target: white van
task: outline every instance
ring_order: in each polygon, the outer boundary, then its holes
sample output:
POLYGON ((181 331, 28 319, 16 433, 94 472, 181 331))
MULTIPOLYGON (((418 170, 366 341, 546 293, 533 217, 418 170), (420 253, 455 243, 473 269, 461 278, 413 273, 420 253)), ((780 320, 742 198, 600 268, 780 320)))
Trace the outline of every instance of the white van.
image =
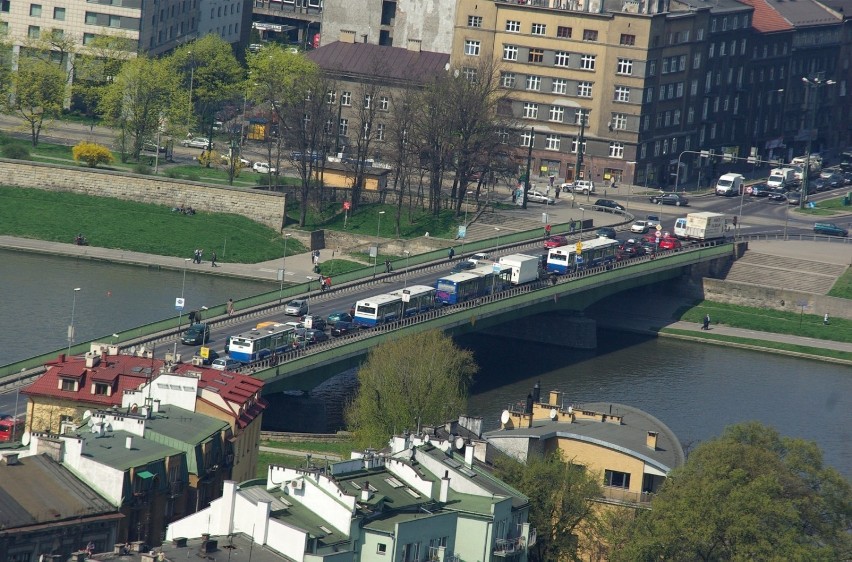
POLYGON ((683 217, 681 218, 677 218, 674 225, 673 231, 674 237, 681 239, 686 237, 687 218, 683 217))
POLYGON ((791 186, 796 183, 796 170, 792 168, 786 167, 784 168, 778 168, 771 170, 767 182, 767 186, 771 188, 786 188, 791 186))
POLYGON ((719 196, 733 196, 740 195, 744 182, 744 178, 742 175, 734 173, 729 173, 721 176, 717 182, 715 192, 719 196))

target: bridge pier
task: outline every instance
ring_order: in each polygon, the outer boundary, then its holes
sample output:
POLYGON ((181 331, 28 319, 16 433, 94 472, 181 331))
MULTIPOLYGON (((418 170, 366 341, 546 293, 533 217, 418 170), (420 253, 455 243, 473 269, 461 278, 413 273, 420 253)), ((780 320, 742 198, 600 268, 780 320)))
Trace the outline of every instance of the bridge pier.
POLYGON ((595 349, 597 345, 596 337, 597 333, 597 324, 594 319, 588 318, 575 311, 554 311, 541 314, 523 317, 483 330, 483 333, 509 338, 575 349, 595 349))

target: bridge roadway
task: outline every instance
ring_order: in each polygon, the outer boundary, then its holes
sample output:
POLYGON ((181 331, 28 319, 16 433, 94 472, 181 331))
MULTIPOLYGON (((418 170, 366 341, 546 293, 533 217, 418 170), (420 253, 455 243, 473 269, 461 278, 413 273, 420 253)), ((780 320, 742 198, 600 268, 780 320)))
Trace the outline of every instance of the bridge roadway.
MULTIPOLYGON (((308 387, 359 363, 368 348, 386 340, 428 329, 441 329, 459 333, 491 327, 513 319, 556 309, 580 310, 604 296, 636 286, 679 276, 683 267, 732 255, 733 244, 725 244, 711 247, 689 246, 682 251, 659 254, 655 260, 644 257, 619 263, 611 270, 597 269, 559 278, 555 284, 544 281, 513 288, 475 301, 442 308, 408 319, 325 342, 306 349, 263 361, 242 369, 266 381, 268 392, 308 387)), ((309 297, 312 313, 324 316, 336 311, 347 311, 356 300, 415 284, 434 285, 436 278, 447 273, 451 266, 445 259, 415 268, 381 275, 374 279, 337 285, 333 290, 323 293, 317 290, 299 295, 309 297)), ((283 316, 283 303, 297 295, 285 289, 282 300, 277 291, 258 297, 257 304, 228 317, 222 305, 211 311, 205 321, 211 325, 211 347, 222 355, 227 337, 253 328, 261 320, 286 321, 293 318, 283 316)), ((143 326, 120 336, 120 346, 125 353, 132 347, 138 352, 142 346, 159 357, 175 350, 185 361, 197 352, 197 347, 182 345, 177 338, 182 331, 170 319, 152 326, 143 326)), ((0 386, 29 381, 43 372, 43 363, 56 357, 62 350, 3 367, 0 386)), ((519 252, 541 253, 540 239, 500 247, 500 255, 519 252)), ((88 350, 89 342, 75 345, 72 351, 77 354, 88 350)))

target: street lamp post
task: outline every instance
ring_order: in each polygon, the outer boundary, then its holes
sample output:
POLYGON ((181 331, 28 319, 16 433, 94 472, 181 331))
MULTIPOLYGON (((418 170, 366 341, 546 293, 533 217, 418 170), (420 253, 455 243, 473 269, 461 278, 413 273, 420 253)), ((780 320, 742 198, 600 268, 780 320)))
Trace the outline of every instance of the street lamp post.
POLYGON ((585 210, 582 206, 578 208, 581 212, 581 221, 580 225, 579 234, 580 238, 582 238, 582 234, 584 227, 584 214, 585 210))
POLYGON ((500 241, 500 230, 502 230, 498 227, 494 227, 494 229, 497 233, 496 245, 494 258, 496 259, 496 255, 499 251, 500 241))
POLYGON ((472 190, 467 190, 465 195, 464 202, 465 206, 464 225, 465 230, 462 239, 461 256, 465 255, 464 254, 464 247, 466 239, 466 230, 468 223, 467 224, 468 212, 468 197, 472 192, 472 190))
POLYGON ((799 203, 799 208, 804 208, 809 189, 810 159, 811 157, 813 134, 815 127, 818 97, 820 88, 826 85, 831 85, 835 84, 835 80, 825 80, 821 74, 810 78, 806 77, 801 77, 806 88, 810 88, 812 96, 807 145, 805 166, 803 171, 802 192, 799 203))
POLYGON ((407 287, 407 279, 409 271, 409 263, 410 251, 406 250, 404 252, 406 259, 405 271, 404 282, 404 287, 407 287))
POLYGON ((186 264, 190 261, 189 257, 184 259, 183 276, 181 292, 181 305, 179 308, 179 315, 178 334, 175 340, 173 352, 173 361, 177 361, 176 360, 177 355, 176 350, 182 323, 182 313, 184 306, 185 281, 186 277, 186 264))
POLYGON ((375 251, 374 261, 373 278, 375 278, 376 274, 377 262, 379 250, 380 227, 381 221, 381 217, 386 211, 378 211, 377 231, 375 251))
POLYGON ((285 244, 284 249, 283 262, 281 271, 280 276, 279 305, 282 303, 283 291, 283 286, 286 269, 287 245, 288 240, 291 235, 289 232, 285 236, 285 244))
POLYGON ((77 293, 82 290, 79 288, 74 288, 73 291, 72 307, 71 316, 67 337, 68 337, 68 348, 67 355, 70 356, 71 347, 74 340, 75 333, 74 322, 74 318, 75 314, 77 293))

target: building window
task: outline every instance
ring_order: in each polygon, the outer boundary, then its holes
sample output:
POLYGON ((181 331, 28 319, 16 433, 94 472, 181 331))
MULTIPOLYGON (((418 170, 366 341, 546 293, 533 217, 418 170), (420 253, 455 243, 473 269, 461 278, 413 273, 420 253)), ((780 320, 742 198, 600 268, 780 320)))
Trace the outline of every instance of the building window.
POLYGON ((554 65, 558 67, 568 67, 569 63, 570 55, 568 52, 562 51, 556 51, 554 59, 554 65))
POLYGON ((678 125, 680 125, 681 119, 681 111, 680 109, 676 109, 673 113, 673 124, 677 126, 678 125))
POLYGON ((555 122, 563 122, 564 118, 564 107, 558 106, 550 106, 549 113, 549 120, 555 122))
POLYGON ((701 64, 701 53, 695 53, 693 60, 693 69, 699 69, 701 64))
POLYGON ((347 106, 347 107, 351 106, 352 96, 351 92, 345 91, 344 90, 341 94, 341 105, 343 106, 347 106))
POLYGON ((381 111, 389 111, 389 97, 385 96, 381 96, 379 99, 379 105, 378 109, 381 111))
POLYGON ((384 141, 385 139, 385 124, 381 123, 377 124, 376 133, 376 139, 379 141, 384 141))
POLYGON ((545 149, 550 150, 556 151, 560 150, 560 144, 561 142, 560 135, 556 134, 549 134, 546 136, 545 149))
MULTIPOLYGON (((653 101, 653 97, 654 91, 653 87, 648 87, 646 91, 646 102, 649 103, 653 101)), ((616 98, 617 96, 617 89, 616 91, 616 98)))
POLYGON ((546 35, 546 24, 538 23, 533 23, 531 26, 531 35, 539 35, 541 36, 546 35))
POLYGON ((627 118, 626 114, 620 113, 613 113, 611 122, 613 129, 618 130, 625 130, 627 123, 627 118))
POLYGON ((581 63, 580 67, 584 70, 595 70, 595 66, 596 56, 594 55, 590 55, 586 54, 581 56, 581 63))
MULTIPOLYGON (((62 29, 56 28, 52 28, 51 33, 55 39, 61 40, 64 39, 64 30, 62 29)), ((58 52, 54 51, 53 53, 57 55, 61 56, 58 52)), ((61 62, 59 61, 57 60, 57 62, 61 62)))
POLYGON ((341 118, 339 122, 339 135, 343 136, 347 136, 348 134, 348 119, 344 118, 341 118))
POLYGON ((511 45, 505 45, 503 49, 503 60, 512 61, 518 61, 518 52, 519 50, 517 46, 511 45))
POLYGON ((531 75, 526 77, 526 90, 536 91, 540 91, 541 82, 541 78, 542 77, 538 76, 531 75))
POLYGON ((370 138, 371 124, 367 122, 363 124, 362 129, 362 140, 369 140, 370 138))
POLYGON ((656 61, 649 61, 648 65, 647 69, 648 68, 647 72, 648 76, 655 76, 656 74, 656 61))
POLYGON ((8 34, 8 22, 0 21, 0 37, 1 37, 8 34))
POLYGON ((465 49, 464 54, 470 56, 479 56, 480 52, 480 42, 472 40, 465 40, 465 49))
POLYGON ((521 26, 520 21, 511 20, 507 20, 506 23, 505 31, 509 32, 518 33, 520 32, 521 26))
POLYGON ((478 73, 476 68, 464 67, 462 72, 463 76, 467 81, 472 82, 477 82, 478 73))
POLYGON ((530 48, 528 56, 528 62, 533 63, 539 63, 543 62, 543 57, 544 53, 543 49, 537 48, 530 48))
POLYGON ((583 34, 583 40, 588 41, 598 41, 598 31, 596 30, 584 29, 583 34))
POLYGON ((110 385, 103 383, 94 383, 93 388, 93 394, 98 395, 109 395, 110 385))
POLYGON ((614 101, 623 102, 630 102, 630 88, 626 86, 616 86, 615 88, 614 101))
MULTIPOLYGON (((609 156, 613 158, 623 158, 624 152, 624 143, 620 142, 610 142, 609 147, 609 156)), ((629 481, 629 475, 627 475, 628 479, 629 481)))
POLYGON ((83 36, 83 46, 88 45, 92 43, 95 39, 95 34, 89 33, 84 33, 83 36))
POLYGON ((533 135, 530 131, 526 131, 521 134, 520 143, 522 147, 530 147, 532 143, 533 139, 533 135))
POLYGON ((623 59, 619 58, 617 65, 617 74, 624 75, 631 75, 633 66, 633 60, 627 59, 623 59))
POLYGON ((580 81, 582 82, 578 82, 577 91, 577 95, 580 97, 588 97, 588 98, 592 97, 592 83, 590 82, 580 81))
POLYGON ((690 107, 691 108, 688 108, 687 120, 687 124, 692 124, 694 121, 694 112, 695 114, 694 108, 690 107))
POLYGON ((660 151, 661 145, 660 141, 655 141, 654 146, 654 156, 656 157, 660 156, 660 151))
POLYGON ((377 546, 377 554, 384 555, 387 553, 387 545, 383 543, 378 543, 377 546))
POLYGON ((367 109, 371 108, 372 104, 372 94, 365 94, 364 99, 364 108, 367 109))
POLYGON ((582 123, 588 124, 589 110, 580 109, 575 110, 574 124, 579 125, 582 123))
POLYGON ((508 144, 509 142, 509 133, 508 131, 504 129, 500 129, 498 132, 498 136, 500 144, 508 144))
POLYGON ((529 119, 537 119, 538 115, 538 104, 530 102, 525 102, 523 106, 523 117, 529 119))
POLYGON ((29 13, 30 17, 41 17, 42 11, 42 6, 39 4, 30 4, 30 6, 29 13))
POLYGON ((108 26, 114 28, 120 28, 121 26, 121 16, 113 15, 109 15, 108 26))
POLYGON ((671 145, 672 154, 673 153, 677 153, 678 141, 679 140, 675 137, 676 138, 672 138, 671 145))
POLYGON ((571 38, 572 34, 572 28, 564 26, 558 26, 556 36, 559 38, 571 38))
POLYGON ((508 88, 514 88, 516 77, 515 73, 511 72, 501 72, 501 83, 503 87, 508 88))
POLYGON ((481 28, 483 19, 481 16, 468 16, 468 27, 479 28, 481 28))
POLYGON ((63 7, 55 7, 53 13, 53 19, 61 21, 65 21, 65 17, 66 9, 63 7))
POLYGON ((552 87, 551 92, 555 94, 567 94, 567 79, 555 78, 552 81, 552 87))
POLYGON ((60 385, 60 390, 65 391, 69 391, 73 392, 77 391, 77 382, 72 379, 61 378, 60 381, 61 387, 60 385))
POLYGON ((620 45, 632 46, 635 45, 635 35, 631 34, 620 34, 620 45))
POLYGON ((572 139, 571 148, 571 152, 576 154, 578 151, 579 147, 584 155, 586 152, 586 143, 585 139, 580 147, 577 137, 572 139))
POLYGON ((29 39, 38 39, 40 36, 40 27, 38 26, 28 26, 28 32, 27 34, 29 39))

